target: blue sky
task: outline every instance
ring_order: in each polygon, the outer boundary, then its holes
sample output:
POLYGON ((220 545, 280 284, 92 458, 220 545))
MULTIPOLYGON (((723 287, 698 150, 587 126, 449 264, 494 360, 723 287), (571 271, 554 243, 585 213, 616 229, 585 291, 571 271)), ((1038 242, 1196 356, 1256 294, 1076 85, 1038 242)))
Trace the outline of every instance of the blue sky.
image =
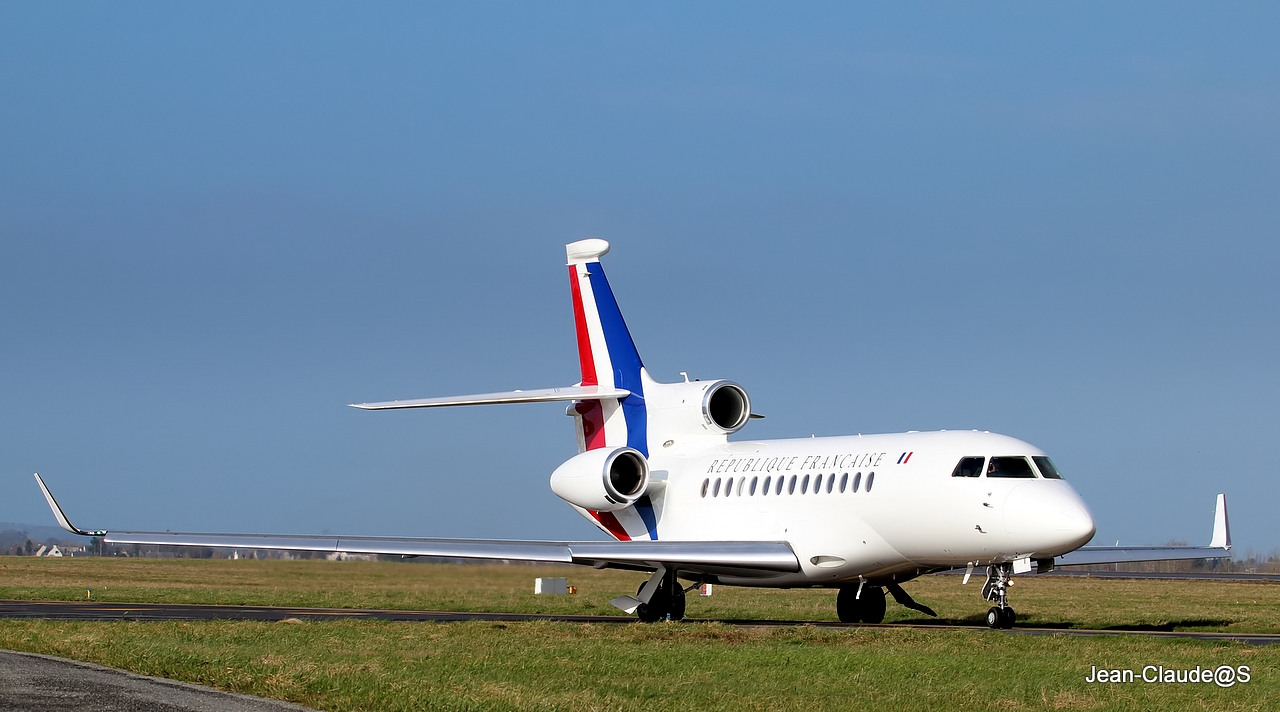
POLYGON ((1280 546, 1272 520, 1278 394, 1280 219, 1280 11, 1272 4, 935 5, 538 3, 14 4, 0 5, 0 425, 1 521, 50 521, 29 473, 42 471, 81 524, 137 528, 543 538, 593 538, 596 531, 548 491, 547 476, 575 447, 562 405, 372 413, 346 408, 348 402, 567 385, 578 378, 562 244, 593 235, 614 243, 605 265, 647 366, 659 379, 728 377, 744 384, 762 414, 742 435, 756 438, 944 428, 990 428, 1046 448, 1093 509, 1101 544, 1208 540, 1214 493, 1228 492, 1237 546, 1267 551, 1280 546))

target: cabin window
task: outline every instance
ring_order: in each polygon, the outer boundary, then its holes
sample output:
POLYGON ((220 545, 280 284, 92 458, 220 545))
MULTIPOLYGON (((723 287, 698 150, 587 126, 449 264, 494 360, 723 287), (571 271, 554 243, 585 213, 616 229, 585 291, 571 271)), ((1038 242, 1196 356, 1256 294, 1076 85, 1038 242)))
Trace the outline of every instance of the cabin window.
POLYGON ((794 494, 796 487, 797 479, 795 475, 792 475, 789 480, 788 494, 794 494))
POLYGON ((978 477, 982 474, 985 458, 978 456, 963 457, 952 472, 952 477, 978 477))
POLYGON ((992 457, 987 469, 987 476, 994 478, 1035 478, 1035 472, 1025 457, 992 457))
POLYGON ((724 494, 726 497, 731 495, 733 487, 734 480, 731 478, 726 478, 725 485, 724 494))
POLYGON ((770 489, 771 485, 771 476, 766 476, 762 489, 762 495, 767 495, 770 489))
POLYGON ((875 476, 875 472, 869 472, 867 476, 866 485, 866 491, 870 492, 872 488, 875 476))
POLYGON ((1033 459, 1042 476, 1047 479, 1063 479, 1061 474, 1048 456, 1033 456, 1033 459))
POLYGON ((737 486, 737 492, 738 496, 742 496, 744 493, 746 481, 745 476, 739 478, 737 486))
POLYGON ((705 479, 701 487, 701 495, 704 499, 706 497, 709 489, 710 482, 709 478, 705 479))
POLYGON ((712 495, 714 497, 718 497, 719 495, 722 482, 721 478, 716 478, 713 488, 712 495))
POLYGON ((852 492, 857 493, 859 490, 862 477, 862 473, 858 472, 855 475, 852 488, 852 492))
POLYGON ((832 493, 834 488, 835 482, 835 474, 833 473, 828 476, 827 483, 827 493, 832 493))
POLYGON ((808 491, 808 487, 811 477, 807 473, 803 478, 801 485, 801 494, 806 494, 808 491))
POLYGON ((839 492, 843 494, 846 490, 848 481, 848 472, 842 473, 840 481, 839 492))
POLYGON ((753 475, 750 485, 750 494, 754 496, 756 492, 758 483, 758 477, 753 475))
POLYGON ((781 475, 776 482, 776 488, 775 495, 780 495, 782 492, 785 478, 781 475))

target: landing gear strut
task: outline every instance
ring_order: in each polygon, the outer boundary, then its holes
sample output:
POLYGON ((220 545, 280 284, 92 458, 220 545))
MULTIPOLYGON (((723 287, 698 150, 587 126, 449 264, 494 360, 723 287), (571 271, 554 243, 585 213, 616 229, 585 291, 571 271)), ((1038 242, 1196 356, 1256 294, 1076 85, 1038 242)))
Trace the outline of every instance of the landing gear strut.
POLYGON ((883 621, 886 609, 886 601, 884 589, 878 586, 861 585, 840 587, 837 599, 837 613, 840 621, 846 623, 879 623, 883 621))
POLYGON ((997 604, 988 610, 986 618, 987 625, 991 628, 1012 628, 1016 619, 1015 611, 1007 605, 1007 590, 1012 578, 1012 563, 1002 563, 1001 564, 988 566, 987 580, 982 589, 983 597, 997 604))
MULTIPOLYGON (((677 579, 677 572, 673 570, 668 570, 663 575, 661 582, 648 603, 641 603, 636 609, 636 613, 640 621, 650 623, 666 620, 678 621, 684 618, 686 605, 685 590, 677 579)), ((638 597, 644 588, 643 584, 637 593, 638 597)))

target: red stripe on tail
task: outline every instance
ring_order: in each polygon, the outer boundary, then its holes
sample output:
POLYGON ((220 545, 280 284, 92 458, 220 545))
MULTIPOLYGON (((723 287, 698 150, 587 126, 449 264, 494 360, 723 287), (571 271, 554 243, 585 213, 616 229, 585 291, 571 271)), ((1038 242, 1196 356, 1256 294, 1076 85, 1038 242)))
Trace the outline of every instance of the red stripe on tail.
POLYGON ((598 385, 597 377, 586 320, 582 294, 579 284, 576 265, 569 265, 569 272, 571 280, 571 289, 577 340, 581 371, 581 385, 598 385))

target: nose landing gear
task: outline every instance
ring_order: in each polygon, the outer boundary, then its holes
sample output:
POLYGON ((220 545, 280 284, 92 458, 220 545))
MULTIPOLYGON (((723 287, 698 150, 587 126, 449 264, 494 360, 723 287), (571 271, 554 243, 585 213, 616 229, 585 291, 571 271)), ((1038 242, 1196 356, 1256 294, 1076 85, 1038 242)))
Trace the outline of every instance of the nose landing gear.
POLYGON ((985 599, 997 603, 987 611, 986 622, 989 627, 995 629, 1006 628, 1012 628, 1016 619, 1015 611, 1007 605, 1007 590, 1011 583, 1013 567, 1011 563, 1002 563, 995 565, 988 566, 987 579, 982 589, 982 593, 985 599))

